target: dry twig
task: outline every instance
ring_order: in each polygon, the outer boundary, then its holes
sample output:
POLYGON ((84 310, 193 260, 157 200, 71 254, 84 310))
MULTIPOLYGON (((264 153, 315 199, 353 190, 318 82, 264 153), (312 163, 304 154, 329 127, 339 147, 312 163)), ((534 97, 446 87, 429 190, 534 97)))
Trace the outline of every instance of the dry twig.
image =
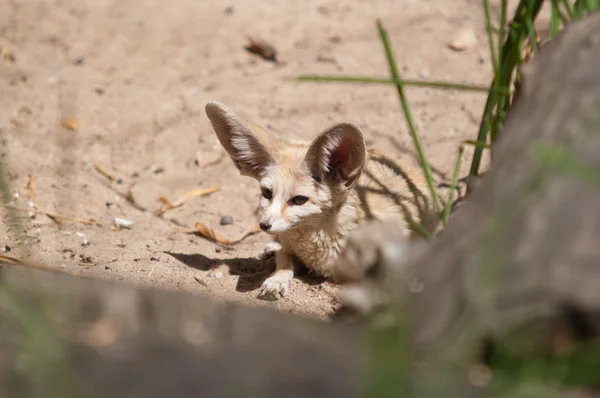
POLYGON ((50 218, 56 223, 67 222, 72 222, 84 224, 89 225, 93 225, 102 226, 101 223, 92 219, 84 219, 63 215, 51 212, 39 211, 37 212, 44 214, 50 218))
POLYGON ((94 163, 94 167, 99 173, 105 177, 110 181, 112 181, 116 180, 116 178, 112 173, 108 172, 105 168, 100 165, 96 163, 94 163))
POLYGON ((160 196, 158 200, 163 205, 155 213, 155 215, 159 216, 163 214, 167 211, 176 208, 180 207, 189 199, 194 197, 198 197, 205 196, 218 191, 222 189, 220 186, 210 188, 206 189, 198 189, 186 192, 182 197, 171 203, 165 196, 160 196))
POLYGON ((258 226, 244 234, 242 237, 236 240, 230 240, 223 237, 215 233, 212 229, 201 223, 195 223, 195 230, 189 231, 187 232, 189 233, 201 236, 211 241, 225 245, 234 245, 241 242, 248 237, 261 231, 258 226))
POLYGON ((29 200, 33 200, 35 196, 35 192, 36 182, 35 173, 34 175, 33 173, 29 175, 28 181, 26 187, 27 192, 27 196, 29 200))

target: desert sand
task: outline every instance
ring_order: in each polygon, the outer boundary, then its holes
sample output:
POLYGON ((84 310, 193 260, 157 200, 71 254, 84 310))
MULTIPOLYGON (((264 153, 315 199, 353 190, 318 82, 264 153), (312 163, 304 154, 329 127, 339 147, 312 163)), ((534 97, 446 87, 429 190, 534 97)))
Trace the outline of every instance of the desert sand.
MULTIPOLYGON (((25 256, 70 274, 207 295, 219 300, 271 307, 283 311, 325 318, 337 309, 336 285, 305 277, 293 281, 289 296, 275 302, 257 300, 258 288, 274 267, 272 260, 263 263, 256 257, 270 236, 259 232, 228 248, 187 232, 199 221, 224 238, 234 240, 255 228, 259 190, 256 181, 240 176, 219 144, 203 110, 206 101, 221 101, 245 118, 287 137, 310 139, 334 122, 348 120, 360 125, 369 144, 412 157, 416 156, 394 86, 298 82, 283 79, 301 74, 363 75, 385 77, 390 73, 374 21, 380 16, 388 30, 403 77, 488 85, 492 74, 482 3, 474 0, 282 1, 216 1, 2 0, 0 7, 0 119, 1 151, 12 199, 26 231, 19 239, 20 228, 7 226, 3 210, 2 246, 6 255, 25 256), (156 216, 161 195, 173 202, 190 190, 222 188, 207 196, 190 198, 183 205, 156 216), (277 51, 277 63, 245 51, 248 36, 268 41, 277 51), (117 216, 133 222, 133 228, 115 228, 113 221, 117 216), (68 216, 80 221, 55 222, 46 213, 68 216), (448 45, 462 37, 466 44, 457 50, 448 45), (223 216, 234 217, 231 225, 219 225, 223 216), (35 177, 35 189, 27 189, 31 174, 35 177), (95 220, 99 224, 83 224, 82 220, 95 220), (99 172, 98 166, 114 179, 99 172)), ((416 87, 405 88, 413 116, 439 184, 448 183, 461 140, 475 138, 486 93, 416 87)), ((472 151, 466 150, 460 176, 466 176, 472 151)))

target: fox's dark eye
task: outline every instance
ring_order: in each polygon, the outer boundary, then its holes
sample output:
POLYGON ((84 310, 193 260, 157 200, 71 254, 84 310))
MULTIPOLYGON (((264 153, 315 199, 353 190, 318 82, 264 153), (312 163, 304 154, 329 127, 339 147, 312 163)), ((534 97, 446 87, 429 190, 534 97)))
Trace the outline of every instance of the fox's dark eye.
POLYGON ((300 196, 296 196, 291 199, 292 204, 300 206, 301 205, 305 204, 308 200, 309 199, 305 196, 298 195, 300 196))
POLYGON ((262 195, 267 199, 272 199, 272 192, 271 190, 267 188, 263 188, 262 191, 262 195))

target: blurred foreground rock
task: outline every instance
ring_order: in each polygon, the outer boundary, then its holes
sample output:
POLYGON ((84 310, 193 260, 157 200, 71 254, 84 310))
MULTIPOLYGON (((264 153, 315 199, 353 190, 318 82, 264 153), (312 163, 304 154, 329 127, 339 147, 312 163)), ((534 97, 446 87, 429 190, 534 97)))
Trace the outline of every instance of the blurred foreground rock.
MULTIPOLYGON (((424 375, 430 383, 442 378, 452 366, 462 366, 475 359, 489 360, 491 353, 515 361, 527 358, 575 358, 560 375, 576 384, 586 377, 587 383, 600 388, 600 377, 588 378, 580 369, 572 372, 573 365, 586 359, 593 376, 600 368, 600 346, 576 350, 584 344, 600 343, 600 174, 600 13, 596 13, 567 27, 565 31, 541 49, 541 53, 523 68, 523 84, 494 150, 492 166, 475 191, 457 211, 448 227, 433 241, 420 245, 409 245, 394 238, 396 226, 390 223, 372 224, 356 231, 347 255, 354 269, 367 268, 369 277, 362 285, 362 296, 350 290, 349 298, 366 297, 360 305, 373 312, 376 308, 399 304, 404 321, 412 327, 412 347, 419 366, 415 373, 424 375)), ((443 390, 425 396, 454 396, 445 384, 443 390)))

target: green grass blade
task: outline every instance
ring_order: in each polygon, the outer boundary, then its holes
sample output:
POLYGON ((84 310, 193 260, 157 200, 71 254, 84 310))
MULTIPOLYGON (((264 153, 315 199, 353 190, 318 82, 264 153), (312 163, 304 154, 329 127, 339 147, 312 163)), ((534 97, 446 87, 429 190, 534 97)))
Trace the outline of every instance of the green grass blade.
POLYGON ((443 216, 442 218, 444 223, 447 224, 449 219, 450 214, 454 200, 454 194, 458 184, 458 176, 459 172, 462 162, 462 156, 464 152, 466 146, 472 146, 476 147, 481 146, 485 149, 489 149, 491 147, 488 145, 482 145, 475 141, 470 140, 466 140, 461 143, 457 152, 457 156, 454 167, 450 185, 447 199, 444 206, 443 216))
POLYGON ((537 55, 538 53, 536 33, 534 27, 533 23, 533 19, 531 13, 534 4, 534 0, 529 0, 527 10, 528 15, 525 18, 526 25, 529 37, 530 44, 532 49, 533 53, 537 55))
POLYGON ((494 46, 494 41, 492 29, 490 8, 488 0, 483 0, 484 12, 485 10, 486 29, 490 51, 491 63, 492 63, 494 75, 497 76, 498 70, 498 65, 499 65, 494 46))
POLYGON ((564 14, 561 10, 559 0, 551 0, 551 37, 555 37, 558 32, 560 28, 560 22, 564 25, 569 23, 568 17, 564 15, 564 14))
MULTIPOLYGON (((490 129, 489 125, 492 118, 491 116, 497 103, 497 96, 490 90, 484 109, 482 121, 480 125, 477 138, 477 142, 484 144, 487 144, 487 133, 490 129)), ((472 185, 472 177, 477 176, 479 171, 480 162, 481 162, 482 151, 478 151, 476 147, 473 156, 468 178, 467 189, 470 190, 472 185)), ((495 78, 492 87, 497 84, 495 78)))
POLYGON ((573 11, 573 15, 574 19, 578 19, 582 17, 584 14, 586 10, 585 6, 585 2, 580 0, 576 0, 574 4, 573 11))
MULTIPOLYGON (((498 64, 496 67, 499 71, 504 60, 503 53, 503 47, 505 39, 505 34, 506 34, 505 30, 507 10, 507 0, 501 0, 500 15, 499 27, 498 42, 498 64)), ((495 77, 499 80, 499 76, 496 75, 495 77)))
POLYGON ((458 181, 458 175, 462 162, 462 157, 465 147, 461 144, 458 151, 453 172, 447 200, 445 204, 442 219, 445 225, 448 223, 454 199, 454 193, 456 189, 458 181))
POLYGON ((419 223, 415 221, 409 216, 408 215, 407 220, 411 228, 412 229, 418 233, 424 238, 426 239, 430 239, 431 235, 428 230, 419 223))
POLYGON ((558 7, 557 0, 551 0, 551 13, 550 28, 550 32, 551 38, 553 38, 558 34, 559 28, 559 18, 561 17, 559 8, 558 7))
MULTIPOLYGON (((410 133, 415 145, 419 158, 422 167, 432 196, 434 207, 437 213, 441 215, 442 208, 438 193, 435 186, 431 169, 424 153, 421 141, 417 133, 412 117, 409 105, 404 92, 404 88, 403 84, 399 83, 396 85, 400 101, 410 133)), ((402 80, 394 57, 387 33, 380 19, 377 19, 377 25, 386 54, 388 61, 391 74, 393 78, 399 81, 402 80)))
POLYGON ((573 6, 572 5, 570 0, 563 0, 563 3, 567 12, 569 19, 569 20, 573 20, 574 14, 573 6))
MULTIPOLYGON (((482 85, 471 84, 465 83, 457 83, 438 81, 407 79, 383 78, 360 76, 340 76, 318 75, 299 75, 299 76, 283 79, 287 80, 321 82, 338 82, 353 83, 376 84, 388 84, 421 87, 480 92, 489 92, 489 87, 482 85)), ((510 90, 502 89, 497 93, 510 94, 510 90)))
POLYGON ((600 0, 578 0, 574 2, 573 13, 573 19, 578 19, 594 11, 598 8, 600 4, 600 0))
MULTIPOLYGON (((521 54, 523 41, 526 36, 526 18, 530 18, 534 21, 543 3, 543 0, 535 0, 532 7, 529 11, 526 2, 530 0, 521 0, 518 6, 510 26, 508 35, 498 56, 501 63, 499 79, 494 78, 491 87, 501 87, 508 88, 517 65, 521 62, 521 54)), ((486 144, 488 137, 488 132, 497 130, 499 125, 503 122, 504 116, 507 112, 510 103, 506 95, 498 95, 490 90, 482 118, 477 138, 478 142, 486 144), (492 117, 492 112, 496 107, 496 118, 492 117), (487 122, 492 121, 491 128, 488 129, 487 122)), ((468 182, 468 190, 472 185, 472 177, 478 175, 483 148, 476 146, 469 173, 468 182)), ((490 134, 491 142, 495 142, 496 137, 495 134, 490 134)))

